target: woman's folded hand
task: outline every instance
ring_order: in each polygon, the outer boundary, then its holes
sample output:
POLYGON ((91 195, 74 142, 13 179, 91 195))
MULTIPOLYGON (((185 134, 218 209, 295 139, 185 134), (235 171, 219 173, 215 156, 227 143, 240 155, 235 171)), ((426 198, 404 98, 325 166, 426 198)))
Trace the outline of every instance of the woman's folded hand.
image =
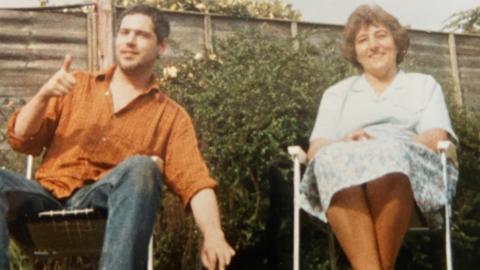
POLYGON ((351 133, 346 135, 344 138, 344 141, 356 141, 372 139, 375 138, 369 134, 362 129, 358 129, 351 133))

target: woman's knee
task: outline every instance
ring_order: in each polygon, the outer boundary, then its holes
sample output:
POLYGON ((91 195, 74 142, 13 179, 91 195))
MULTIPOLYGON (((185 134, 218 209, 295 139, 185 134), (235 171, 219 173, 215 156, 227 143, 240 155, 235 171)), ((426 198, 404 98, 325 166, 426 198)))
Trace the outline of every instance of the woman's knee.
POLYGON ((402 205, 407 208, 413 205, 414 201, 413 193, 410 184, 408 177, 403 174, 397 173, 389 174, 379 179, 367 183, 365 191, 369 206, 375 215, 381 212, 388 203, 396 202, 395 205, 402 205))
POLYGON ((367 196, 379 196, 393 193, 404 194, 406 195, 412 193, 411 189, 410 182, 407 176, 401 173, 391 173, 377 179, 366 184, 367 196))
POLYGON ((332 196, 331 200, 330 205, 339 205, 337 206, 355 204, 360 200, 364 200, 365 196, 361 186, 352 186, 354 187, 349 187, 338 191, 332 196))

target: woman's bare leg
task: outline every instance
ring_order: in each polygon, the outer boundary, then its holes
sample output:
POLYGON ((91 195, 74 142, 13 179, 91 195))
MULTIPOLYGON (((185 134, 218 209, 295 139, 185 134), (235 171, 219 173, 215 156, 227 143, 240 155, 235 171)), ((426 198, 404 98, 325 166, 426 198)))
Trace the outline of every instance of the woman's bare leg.
POLYGON ((367 202, 365 192, 360 186, 356 186, 337 192, 333 197, 330 206, 327 211, 327 216, 332 229, 349 260, 352 266, 356 270, 380 270, 381 266, 374 226, 373 222, 367 202))
POLYGON ((394 264, 404 237, 409 227, 411 215, 413 210, 414 202, 413 195, 408 178, 405 175, 398 173, 389 174, 376 180, 367 183, 366 188, 367 200, 371 214, 373 219, 381 264, 384 270, 390 270, 394 269, 394 264))

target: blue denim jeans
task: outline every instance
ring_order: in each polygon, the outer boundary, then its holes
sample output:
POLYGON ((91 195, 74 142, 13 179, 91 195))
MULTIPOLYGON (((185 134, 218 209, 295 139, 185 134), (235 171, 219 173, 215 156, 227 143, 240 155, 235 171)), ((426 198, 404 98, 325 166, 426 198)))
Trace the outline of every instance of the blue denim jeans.
POLYGON ((156 211, 159 203, 162 183, 160 173, 155 162, 146 156, 134 156, 122 162, 102 179, 80 189, 69 198, 63 204, 55 198, 35 181, 31 181, 20 175, 0 169, 0 269, 8 269, 8 235, 7 220, 12 220, 21 215, 35 213, 42 211, 66 208, 71 209, 87 208, 88 207, 106 209, 108 214, 100 264, 100 269, 104 270, 117 269, 146 269, 146 264, 149 239, 153 229, 156 211))

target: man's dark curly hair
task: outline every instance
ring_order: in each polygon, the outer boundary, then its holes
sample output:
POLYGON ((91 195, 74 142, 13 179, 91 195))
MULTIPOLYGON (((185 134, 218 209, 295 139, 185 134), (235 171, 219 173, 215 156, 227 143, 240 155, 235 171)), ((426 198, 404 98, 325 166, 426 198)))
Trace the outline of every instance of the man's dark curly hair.
POLYGON ((146 5, 137 5, 130 7, 125 10, 119 15, 117 23, 117 30, 118 30, 123 19, 126 15, 141 14, 147 16, 151 19, 154 26, 154 31, 156 35, 157 39, 157 43, 160 43, 164 41, 164 39, 168 37, 170 32, 170 25, 168 20, 164 14, 161 11, 154 7, 146 5))

